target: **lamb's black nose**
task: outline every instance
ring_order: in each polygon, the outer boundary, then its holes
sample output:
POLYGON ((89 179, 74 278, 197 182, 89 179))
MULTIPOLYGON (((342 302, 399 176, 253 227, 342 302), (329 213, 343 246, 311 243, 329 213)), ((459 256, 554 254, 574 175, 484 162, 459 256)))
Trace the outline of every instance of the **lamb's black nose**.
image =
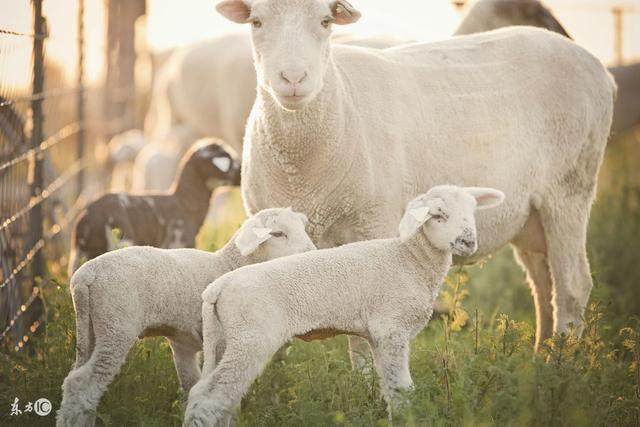
POLYGON ((475 246, 475 241, 473 240, 463 238, 459 238, 457 239, 456 240, 456 244, 462 246, 466 247, 464 248, 473 249, 475 246))

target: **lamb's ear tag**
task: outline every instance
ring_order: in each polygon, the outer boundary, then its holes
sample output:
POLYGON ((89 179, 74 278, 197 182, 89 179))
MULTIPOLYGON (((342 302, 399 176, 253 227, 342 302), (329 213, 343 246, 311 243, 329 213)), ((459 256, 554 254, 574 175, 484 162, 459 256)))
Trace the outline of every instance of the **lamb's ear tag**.
POLYGON ((270 228, 261 228, 257 227, 253 229, 253 231, 256 236, 261 239, 268 236, 271 233, 272 229, 270 228))
POLYGON ((214 157, 212 161, 212 162, 217 168, 226 173, 230 170, 231 163, 231 159, 227 157, 214 157))
POLYGON ((427 220, 429 213, 429 207, 419 207, 421 208, 416 208, 412 209, 409 213, 416 221, 420 222, 424 222, 427 220))

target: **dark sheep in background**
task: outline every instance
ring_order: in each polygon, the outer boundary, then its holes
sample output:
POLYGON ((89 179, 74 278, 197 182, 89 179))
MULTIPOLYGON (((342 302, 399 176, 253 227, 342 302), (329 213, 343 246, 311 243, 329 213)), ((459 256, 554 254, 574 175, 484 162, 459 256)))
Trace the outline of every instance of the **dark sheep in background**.
POLYGON ((69 264, 69 277, 76 271, 84 260, 92 259, 117 247, 128 245, 143 245, 164 248, 189 248, 195 246, 195 238, 205 219, 213 191, 220 186, 239 185, 240 179, 240 168, 234 152, 217 139, 205 139, 195 144, 182 159, 178 174, 169 192, 154 192, 131 194, 122 192, 105 194, 91 203, 79 214, 72 231, 69 264), (120 235, 116 236, 115 229, 119 230, 120 235))

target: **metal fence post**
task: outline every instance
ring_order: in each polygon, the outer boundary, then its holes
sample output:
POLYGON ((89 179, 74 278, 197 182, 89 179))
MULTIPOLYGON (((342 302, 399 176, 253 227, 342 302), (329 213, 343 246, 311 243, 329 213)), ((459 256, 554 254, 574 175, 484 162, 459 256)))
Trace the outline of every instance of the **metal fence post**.
MULTIPOLYGON (((77 24, 78 38, 77 48, 78 50, 78 66, 77 85, 78 89, 77 102, 77 116, 80 127, 77 137, 76 157, 81 160, 84 156, 85 134, 84 130, 85 122, 85 107, 84 66, 84 0, 78 0, 78 20, 77 24)), ((84 188, 84 170, 80 170, 77 179, 77 197, 80 197, 84 188)))
MULTIPOLYGON (((44 118, 42 106, 43 101, 41 97, 44 87, 44 43, 46 32, 46 26, 42 11, 42 0, 33 0, 33 6, 34 29, 33 50, 33 74, 32 91, 33 97, 31 104, 33 126, 31 137, 31 145, 34 149, 43 141, 43 128, 44 118)), ((44 153, 40 153, 32 158, 31 183, 31 196, 36 197, 41 193, 43 186, 43 173, 42 162, 44 153)), ((30 223, 32 247, 42 238, 43 228, 42 206, 39 204, 33 208, 30 217, 30 223)), ((33 278, 44 275, 44 265, 42 255, 39 250, 34 257, 32 267, 33 278)))

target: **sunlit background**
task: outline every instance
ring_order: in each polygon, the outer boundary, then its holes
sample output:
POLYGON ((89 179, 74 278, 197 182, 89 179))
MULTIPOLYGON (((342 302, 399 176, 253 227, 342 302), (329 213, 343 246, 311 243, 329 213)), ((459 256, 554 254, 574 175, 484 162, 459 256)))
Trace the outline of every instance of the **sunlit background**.
MULTIPOLYGON (((606 63, 613 63, 616 59, 615 46, 616 28, 613 10, 618 7, 622 12, 620 34, 622 42, 622 59, 629 60, 640 57, 640 0, 547 0, 546 4, 579 44, 583 45, 606 63)), ((354 5, 363 12, 363 18, 356 24, 340 30, 363 35, 385 34, 401 38, 429 41, 447 38, 460 22, 461 12, 455 8, 450 0, 403 0, 399 1, 377 0, 353 0, 354 5)), ((214 0, 147 0, 146 26, 142 21, 140 26, 147 29, 140 34, 146 35, 146 43, 140 40, 139 46, 146 46, 153 53, 205 39, 227 32, 248 30, 223 19, 214 11, 214 0)), ((44 13, 50 24, 51 31, 47 51, 48 59, 56 62, 64 67, 66 77, 72 80, 77 58, 75 21, 71 21, 75 15, 64 0, 49 0, 44 3, 44 13)), ((87 45, 94 46, 104 42, 105 14, 102 0, 86 1, 85 18, 87 45)), ((32 19, 28 8, 14 8, 11 1, 2 1, 0 5, 0 27, 23 31, 29 31, 32 19)), ((103 51, 89 49, 86 53, 86 73, 90 82, 100 78, 104 59, 103 51)), ((19 57, 27 54, 25 50, 3 52, 3 61, 17 64, 30 59, 19 57)), ((27 77, 19 75, 20 66, 4 68, 9 73, 13 73, 7 81, 17 85, 25 85, 27 77)))

